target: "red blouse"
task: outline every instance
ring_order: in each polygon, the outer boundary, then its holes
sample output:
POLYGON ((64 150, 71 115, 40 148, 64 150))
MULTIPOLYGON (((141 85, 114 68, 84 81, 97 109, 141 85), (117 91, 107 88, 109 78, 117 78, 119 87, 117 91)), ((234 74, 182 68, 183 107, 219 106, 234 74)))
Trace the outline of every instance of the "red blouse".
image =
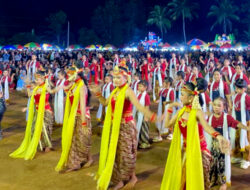
MULTIPOLYGON (((211 126, 216 129, 219 128, 219 129, 223 129, 224 115, 224 113, 222 113, 222 115, 218 118, 217 119, 214 115, 212 118, 212 121, 211 126)), ((227 119, 228 127, 231 127, 236 129, 239 122, 240 121, 235 120, 231 115, 227 115, 227 119)), ((209 121, 209 118, 206 120, 209 121)))
MULTIPOLYGON (((129 101, 131 100, 125 99, 124 104, 122 118, 123 121, 124 119, 125 123, 129 123, 128 122, 133 120, 132 109, 133 111, 133 106, 131 102, 129 101)), ((112 114, 112 118, 113 120, 113 116, 115 108, 116 100, 114 96, 112 96, 111 101, 112 114)), ((116 108, 119 109, 119 108, 120 107, 116 108)))
MULTIPOLYGON (((53 111, 52 110, 52 109, 50 105, 49 100, 50 94, 48 93, 46 93, 45 104, 45 110, 53 111)), ((36 108, 37 111, 39 107, 40 96, 40 93, 38 93, 34 95, 35 104, 36 108)))
MULTIPOLYGON (((183 135, 184 143, 185 144, 183 144, 186 149, 186 145, 187 131, 187 120, 186 120, 182 118, 178 121, 178 122, 181 133, 183 135)), ((202 125, 198 124, 198 126, 200 141, 201 151, 206 151, 210 152, 207 149, 207 145, 204 134, 202 125)))
MULTIPOLYGON (((73 90, 74 90, 74 89, 69 92, 70 94, 69 98, 70 100, 71 106, 73 104, 74 96, 74 91, 73 90)), ((85 113, 87 118, 90 118, 90 112, 89 107, 86 106, 86 108, 85 113)), ((80 102, 79 100, 77 112, 79 114, 81 114, 80 103, 80 102)), ((87 92, 86 95, 86 101, 87 103, 88 96, 87 92)), ((77 82, 81 80, 82 79, 78 79, 78 80, 75 81, 77 82)))
MULTIPOLYGON (((150 106, 151 101, 150 103, 150 97, 147 93, 145 96, 145 106, 150 106)), ((139 102, 142 96, 142 93, 141 92, 138 96, 138 97, 139 102)))
MULTIPOLYGON (((235 106, 235 111, 241 111, 241 96, 243 95, 238 93, 235 98, 234 102, 233 102, 235 106)), ((245 106, 246 110, 250 110, 250 96, 247 94, 245 97, 245 106)))

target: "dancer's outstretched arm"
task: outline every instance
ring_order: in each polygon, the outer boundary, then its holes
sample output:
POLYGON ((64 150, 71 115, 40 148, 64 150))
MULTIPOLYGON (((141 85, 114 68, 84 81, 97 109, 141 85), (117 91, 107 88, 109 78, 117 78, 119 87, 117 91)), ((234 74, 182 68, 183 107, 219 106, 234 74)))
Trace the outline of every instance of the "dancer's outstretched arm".
MULTIPOLYGON (((197 119, 200 123, 206 132, 212 136, 216 133, 215 129, 208 124, 204 117, 204 113, 200 110, 198 110, 196 115, 197 119)), ((226 139, 221 135, 217 135, 215 138, 219 141, 220 147, 222 153, 229 154, 230 152, 230 144, 228 140, 226 139)))
MULTIPOLYGON (((126 98, 128 98, 136 108, 139 112, 143 113, 145 117, 150 119, 151 120, 153 115, 157 115, 156 114, 150 111, 151 110, 145 108, 145 107, 141 105, 136 96, 133 90, 129 87, 128 88, 126 92, 126 98)), ((157 119, 157 117, 153 118, 156 120, 152 121, 150 122, 155 122, 157 119)))

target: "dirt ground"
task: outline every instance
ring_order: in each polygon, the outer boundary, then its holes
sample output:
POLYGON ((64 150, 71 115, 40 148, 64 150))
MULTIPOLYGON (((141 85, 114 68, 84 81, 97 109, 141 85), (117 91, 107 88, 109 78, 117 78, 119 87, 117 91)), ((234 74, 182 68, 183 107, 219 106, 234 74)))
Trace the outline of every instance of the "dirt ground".
MULTIPOLYGON (((94 107, 92 111, 92 123, 93 127, 92 148, 91 152, 94 156, 95 161, 93 166, 87 169, 82 169, 76 172, 72 172, 67 174, 58 174, 54 169, 59 159, 61 151, 60 144, 61 127, 55 127, 53 134, 53 142, 55 151, 44 153, 38 152, 33 161, 25 161, 22 159, 13 159, 7 156, 19 146, 23 138, 26 124, 25 119, 25 113, 21 112, 22 108, 26 106, 27 100, 24 94, 15 92, 15 94, 11 93, 11 103, 8 107, 2 122, 2 126, 4 130, 4 139, 0 143, 0 190, 84 190, 92 190, 96 189, 96 181, 94 181, 93 177, 98 168, 98 163, 100 143, 100 132, 95 121, 95 115, 97 108, 97 101, 92 97, 92 103, 94 107)), ((166 141, 159 143, 152 144, 152 147, 148 150, 139 150, 137 157, 136 173, 139 180, 134 189, 139 190, 159 190, 167 157, 170 141, 166 141)), ((237 165, 232 167, 232 187, 231 189, 250 190, 250 169, 246 170, 242 170, 237 165)), ((151 134, 154 134, 153 125, 151 128, 151 134)), ((155 111, 155 106, 152 107, 155 111)))

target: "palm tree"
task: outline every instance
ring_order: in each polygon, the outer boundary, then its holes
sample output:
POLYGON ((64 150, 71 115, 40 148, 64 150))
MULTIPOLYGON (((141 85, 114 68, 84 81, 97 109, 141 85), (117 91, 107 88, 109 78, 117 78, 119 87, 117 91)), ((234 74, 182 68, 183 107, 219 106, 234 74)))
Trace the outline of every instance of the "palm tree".
POLYGON ((216 0, 216 1, 218 5, 213 5, 210 7, 210 11, 207 16, 210 17, 216 17, 216 21, 214 23, 211 27, 211 30, 213 30, 216 25, 222 25, 223 27, 223 31, 226 35, 227 31, 227 28, 229 28, 229 31, 232 31, 232 20, 238 21, 239 19, 239 18, 236 14, 237 9, 238 11, 238 7, 232 4, 234 3, 230 0, 216 0))
POLYGON ((185 20, 186 18, 190 20, 192 20, 194 16, 195 17, 197 18, 198 16, 198 14, 194 11, 199 8, 199 5, 191 0, 172 0, 172 2, 168 3, 169 11, 173 20, 175 20, 179 18, 180 17, 182 17, 183 27, 183 34, 185 43, 186 45, 186 37, 185 20))
POLYGON ((161 7, 158 5, 156 5, 152 11, 151 10, 150 15, 147 21, 148 24, 152 25, 154 24, 160 29, 162 41, 163 39, 163 34, 168 31, 166 30, 171 28, 171 22, 167 17, 167 11, 166 7, 161 7))

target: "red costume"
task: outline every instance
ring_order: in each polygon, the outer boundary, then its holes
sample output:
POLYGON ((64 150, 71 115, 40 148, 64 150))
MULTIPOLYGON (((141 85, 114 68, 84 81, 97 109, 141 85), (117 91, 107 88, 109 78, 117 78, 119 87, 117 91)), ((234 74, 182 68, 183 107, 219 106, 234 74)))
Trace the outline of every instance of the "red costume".
MULTIPOLYGON (((246 81, 248 85, 250 85, 250 81, 249 81, 247 76, 244 74, 243 75, 243 80, 245 80, 246 81)), ((240 74, 237 74, 235 78, 235 81, 240 78, 240 74)), ((231 83, 233 78, 232 76, 231 83)))
POLYGON ((148 81, 148 71, 149 69, 148 64, 144 64, 143 66, 142 64, 141 70, 142 74, 141 72, 142 76, 142 80, 144 80, 148 81))
POLYGON ((105 61, 105 60, 102 56, 100 59, 100 79, 103 80, 104 78, 103 72, 103 68, 105 61))
POLYGON ((96 64, 91 64, 90 67, 90 78, 89 83, 93 82, 92 81, 93 76, 94 77, 94 81, 97 86, 98 84, 98 65, 96 64))

